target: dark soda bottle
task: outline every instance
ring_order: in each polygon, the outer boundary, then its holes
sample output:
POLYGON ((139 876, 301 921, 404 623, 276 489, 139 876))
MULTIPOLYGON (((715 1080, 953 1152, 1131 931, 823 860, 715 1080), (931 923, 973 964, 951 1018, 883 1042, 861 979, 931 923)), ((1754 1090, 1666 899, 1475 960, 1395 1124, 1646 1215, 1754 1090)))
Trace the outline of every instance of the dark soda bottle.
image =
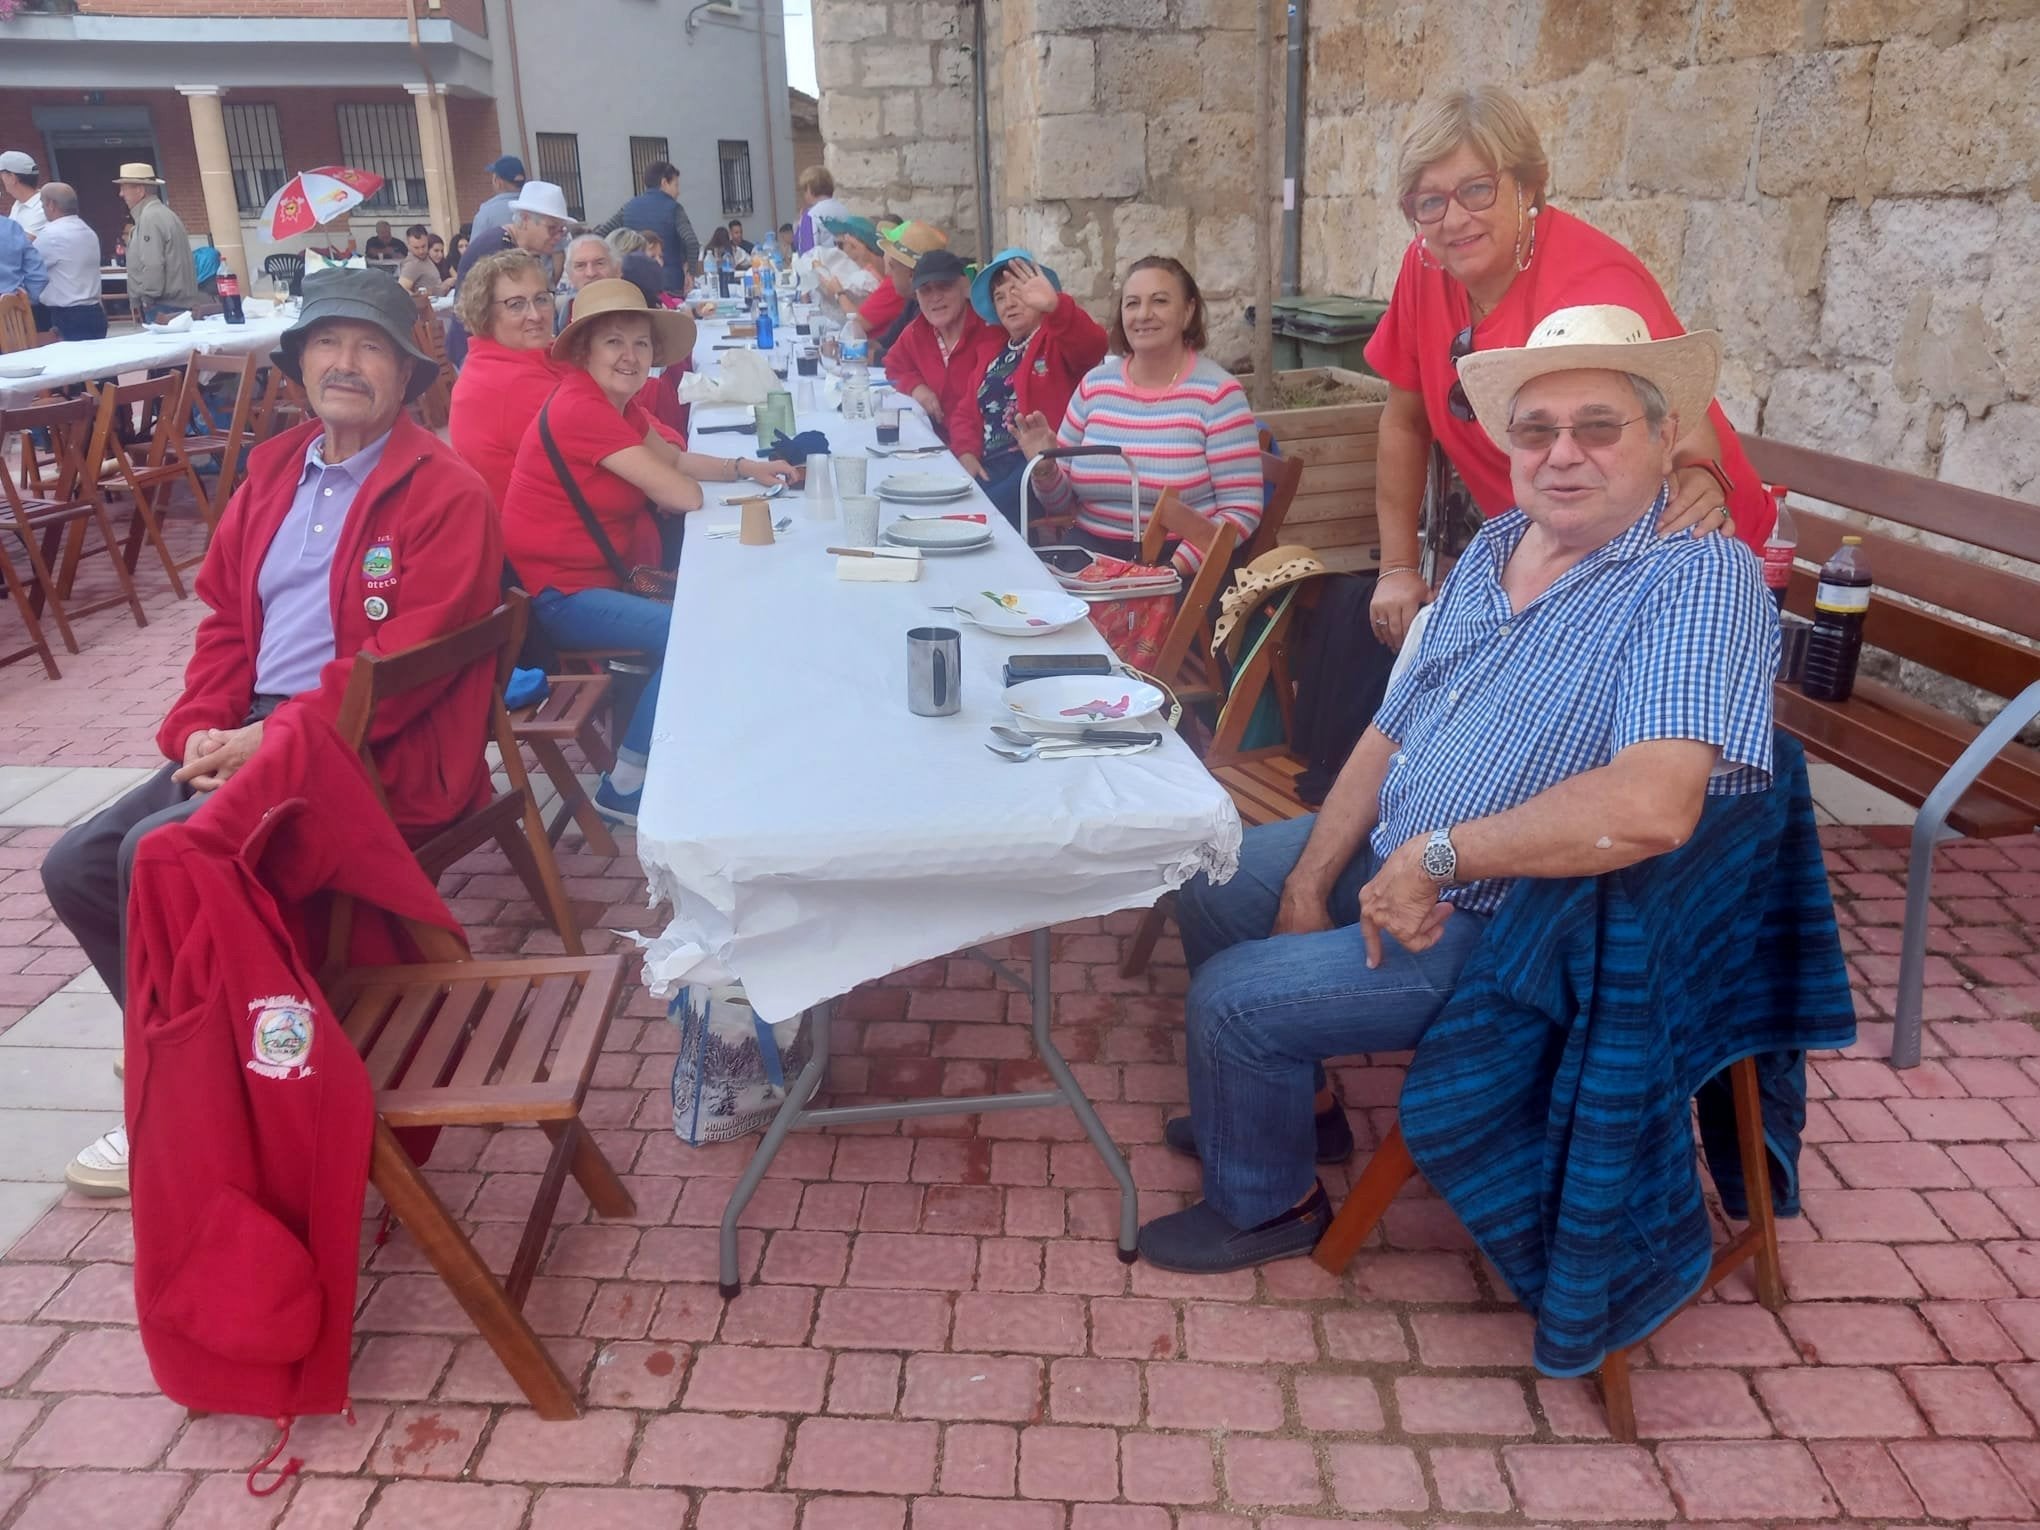
POLYGON ((1821 568, 1816 596, 1816 617, 1808 642, 1801 689, 1811 699, 1838 703, 1847 701, 1852 694, 1862 643, 1862 628, 1871 598, 1872 578, 1860 536, 1846 536, 1838 550, 1821 568))
POLYGON ((237 276, 230 270, 223 267, 217 272, 216 291, 221 303, 225 322, 236 326, 245 322, 243 303, 237 276))

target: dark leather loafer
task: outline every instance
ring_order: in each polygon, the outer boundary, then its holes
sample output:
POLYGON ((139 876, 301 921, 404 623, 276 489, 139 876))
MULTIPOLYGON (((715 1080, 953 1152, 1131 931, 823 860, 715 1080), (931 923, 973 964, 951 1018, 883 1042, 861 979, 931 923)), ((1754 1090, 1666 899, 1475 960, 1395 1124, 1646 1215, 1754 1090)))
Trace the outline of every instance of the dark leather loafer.
MULTIPOLYGON (((1319 1164, 1336 1165, 1345 1163, 1354 1153, 1355 1139, 1342 1105, 1336 1102, 1330 1109, 1314 1117, 1316 1137, 1315 1157, 1319 1164)), ((1198 1157, 1199 1153, 1192 1120, 1189 1116, 1170 1118, 1165 1124, 1165 1142, 1173 1150, 1185 1156, 1198 1157)))
POLYGON ((1332 1215, 1328 1197, 1320 1183, 1303 1205, 1251 1229, 1236 1228, 1206 1202, 1200 1201, 1181 1211, 1155 1219, 1139 1230, 1138 1254, 1158 1268, 1187 1273, 1222 1273, 1309 1254, 1330 1224, 1332 1215))

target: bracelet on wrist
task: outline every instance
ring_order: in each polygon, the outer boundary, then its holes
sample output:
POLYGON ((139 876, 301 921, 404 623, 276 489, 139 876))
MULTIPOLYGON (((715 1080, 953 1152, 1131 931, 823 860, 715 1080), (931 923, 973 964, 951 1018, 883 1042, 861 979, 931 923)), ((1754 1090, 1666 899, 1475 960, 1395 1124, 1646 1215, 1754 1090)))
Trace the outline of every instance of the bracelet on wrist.
POLYGON ((1377 578, 1384 578, 1394 574, 1407 573, 1415 574, 1419 572, 1415 564, 1400 564, 1387 566, 1377 570, 1377 578))

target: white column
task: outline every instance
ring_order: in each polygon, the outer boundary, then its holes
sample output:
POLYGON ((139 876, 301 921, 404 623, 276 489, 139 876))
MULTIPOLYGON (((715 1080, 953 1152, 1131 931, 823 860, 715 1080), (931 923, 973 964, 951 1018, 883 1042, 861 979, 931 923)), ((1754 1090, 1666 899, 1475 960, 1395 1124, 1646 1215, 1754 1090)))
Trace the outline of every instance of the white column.
POLYGON ((249 290, 250 269, 244 249, 237 196, 235 190, 221 102, 221 88, 214 85, 176 85, 178 92, 187 98, 200 173, 201 189, 214 246, 219 250, 224 265, 240 278, 244 292, 249 290))
POLYGON ((445 146, 440 117, 431 87, 422 83, 407 83, 404 88, 412 95, 417 117, 420 146, 427 191, 429 226, 450 242, 458 224, 454 206, 453 186, 447 175, 445 146))

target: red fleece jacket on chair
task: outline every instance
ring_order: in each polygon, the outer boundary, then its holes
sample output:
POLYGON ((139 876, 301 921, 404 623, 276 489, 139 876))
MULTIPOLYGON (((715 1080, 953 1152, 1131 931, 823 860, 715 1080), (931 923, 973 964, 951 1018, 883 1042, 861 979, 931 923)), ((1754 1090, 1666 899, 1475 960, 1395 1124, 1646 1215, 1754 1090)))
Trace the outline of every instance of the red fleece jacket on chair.
MULTIPOLYGON (((295 698, 335 721, 357 652, 388 655, 426 642, 488 615, 501 599, 502 545, 494 508, 481 478, 435 435, 399 416, 379 462, 354 502, 330 572, 336 658, 322 668, 318 687, 295 698)), ((182 765, 186 741, 196 730, 240 728, 250 709, 264 624, 257 582, 265 556, 291 506, 308 446, 324 427, 315 420, 265 442, 250 453, 247 479, 229 500, 197 578, 197 594, 210 611, 200 622, 182 691, 156 736, 164 757, 182 765)), ((369 739, 394 819, 407 834, 421 836, 444 826, 488 799, 487 730, 493 667, 482 665, 379 705, 369 739)))
POLYGON ((372 909, 461 933, 374 794, 363 764, 314 709, 289 705, 270 718, 255 756, 188 819, 153 831, 138 846, 128 910, 125 1112, 131 1138, 135 1292, 141 1340, 162 1393, 192 1409, 280 1418, 345 1410, 374 1104, 366 1070, 311 975, 322 954, 328 893, 359 898, 352 953, 358 963, 411 959, 372 909))

